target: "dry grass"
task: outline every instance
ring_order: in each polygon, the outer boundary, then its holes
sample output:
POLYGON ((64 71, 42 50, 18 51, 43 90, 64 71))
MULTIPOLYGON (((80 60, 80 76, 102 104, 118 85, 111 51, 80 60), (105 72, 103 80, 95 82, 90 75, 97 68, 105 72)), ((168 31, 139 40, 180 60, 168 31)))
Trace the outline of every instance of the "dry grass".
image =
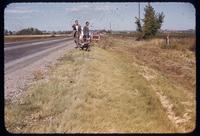
POLYGON ((184 45, 185 50, 174 49, 167 50, 162 48, 163 39, 155 39, 147 41, 143 41, 137 42, 133 39, 128 39, 124 40, 124 38, 106 37, 107 45, 109 45, 109 41, 114 44, 111 46, 107 46, 107 50, 113 50, 124 54, 132 58, 133 63, 137 63, 135 67, 139 66, 143 77, 147 79, 151 85, 155 86, 159 86, 156 91, 160 93, 164 92, 164 96, 173 104, 173 110, 176 121, 172 121, 177 123, 179 116, 182 120, 185 118, 186 114, 190 114, 190 117, 186 117, 190 121, 182 123, 177 125, 181 127, 183 131, 190 131, 194 129, 195 117, 195 106, 196 100, 195 102, 196 79, 196 70, 195 53, 190 51, 188 47, 189 47, 191 43, 184 40, 180 43, 179 40, 176 40, 176 44, 185 44, 184 45), (152 78, 157 74, 151 70, 155 70, 159 75, 156 79, 152 78), (182 104, 186 102, 188 104, 182 104), (150 72, 146 71, 150 70, 150 72), (187 46, 185 45, 190 44, 187 46))
MULTIPOLYGON (((153 54, 146 56, 149 58, 155 56, 154 51, 152 46, 145 46, 145 44, 152 43, 156 41, 142 42, 136 42, 135 40, 127 38, 121 38, 107 37, 106 42, 101 40, 100 42, 96 43, 90 52, 79 51, 77 50, 66 54, 55 67, 50 70, 48 74, 48 79, 43 79, 37 82, 28 88, 27 93, 20 103, 12 104, 7 104, 5 108, 5 122, 7 131, 17 133, 50 133, 56 132, 65 133, 100 132, 104 133, 117 132, 149 133, 189 132, 195 128, 195 100, 194 91, 189 91, 186 86, 173 81, 168 77, 168 73, 150 65, 144 58, 145 54, 141 53, 142 59, 137 58, 139 50, 147 48, 153 54), (172 109, 169 108, 169 104, 173 104, 172 109), (185 119, 186 113, 190 118, 185 119)), ((180 56, 177 58, 167 58, 179 64, 182 60, 180 56)), ((157 46, 162 54, 166 51, 157 46)), ((192 54, 188 57, 192 60, 194 59, 192 54)), ((185 67, 189 67, 184 60, 185 67)), ((155 60, 151 63, 157 63, 155 60)), ((196 75, 191 74, 193 78, 196 75)))
MULTIPOLYGON (((169 48, 167 49, 174 49, 184 51, 186 50, 195 51, 196 47, 196 38, 194 37, 189 37, 187 38, 170 38, 170 44, 171 45, 167 46, 165 40, 162 40, 161 45, 160 43, 161 47, 161 48, 165 49, 169 48)), ((159 39, 155 39, 155 41, 157 40, 159 39)))

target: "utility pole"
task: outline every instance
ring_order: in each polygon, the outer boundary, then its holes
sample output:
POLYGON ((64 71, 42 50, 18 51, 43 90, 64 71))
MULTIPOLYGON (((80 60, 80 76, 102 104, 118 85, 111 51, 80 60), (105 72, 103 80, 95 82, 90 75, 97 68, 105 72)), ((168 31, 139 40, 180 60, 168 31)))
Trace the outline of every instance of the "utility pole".
POLYGON ((110 33, 112 31, 111 26, 111 21, 110 24, 110 33))
POLYGON ((140 1, 138 4, 139 14, 138 12, 139 16, 139 22, 140 20, 140 1))

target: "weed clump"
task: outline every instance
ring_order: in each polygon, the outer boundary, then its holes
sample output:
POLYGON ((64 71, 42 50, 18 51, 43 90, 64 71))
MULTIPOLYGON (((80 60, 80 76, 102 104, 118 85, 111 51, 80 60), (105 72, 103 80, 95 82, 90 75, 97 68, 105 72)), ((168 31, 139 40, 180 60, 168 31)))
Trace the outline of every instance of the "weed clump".
POLYGON ((44 77, 45 75, 43 70, 37 70, 33 72, 34 80, 39 80, 44 79, 44 77))

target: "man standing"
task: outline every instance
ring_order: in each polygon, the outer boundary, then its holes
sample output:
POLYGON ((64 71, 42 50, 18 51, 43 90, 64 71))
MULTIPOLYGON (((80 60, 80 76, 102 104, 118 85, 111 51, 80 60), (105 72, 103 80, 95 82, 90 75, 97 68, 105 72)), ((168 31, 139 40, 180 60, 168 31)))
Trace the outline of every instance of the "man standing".
POLYGON ((89 45, 91 41, 89 30, 89 23, 87 20, 86 24, 83 29, 83 38, 84 46, 80 47, 83 49, 85 48, 88 52, 90 49, 89 50, 90 46, 91 45, 89 45))
POLYGON ((78 20, 75 20, 75 24, 72 25, 73 30, 74 34, 73 37, 74 35, 74 40, 76 44, 76 49, 78 47, 79 43, 79 39, 81 32, 81 27, 78 22, 78 20))
POLYGON ((87 20, 86 24, 83 29, 83 34, 84 36, 83 35, 84 39, 89 38, 89 22, 87 20))

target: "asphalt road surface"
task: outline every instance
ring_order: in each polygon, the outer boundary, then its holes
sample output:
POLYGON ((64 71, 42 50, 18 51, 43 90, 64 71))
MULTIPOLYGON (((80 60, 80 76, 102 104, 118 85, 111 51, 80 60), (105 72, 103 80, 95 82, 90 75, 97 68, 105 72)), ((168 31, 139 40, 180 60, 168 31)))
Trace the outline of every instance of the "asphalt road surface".
POLYGON ((5 43, 4 46, 4 69, 5 73, 14 71, 25 66, 38 60, 44 57, 50 53, 67 46, 73 46, 73 42, 72 37, 68 37, 66 38, 50 40, 43 40, 33 41, 19 42, 5 43))

